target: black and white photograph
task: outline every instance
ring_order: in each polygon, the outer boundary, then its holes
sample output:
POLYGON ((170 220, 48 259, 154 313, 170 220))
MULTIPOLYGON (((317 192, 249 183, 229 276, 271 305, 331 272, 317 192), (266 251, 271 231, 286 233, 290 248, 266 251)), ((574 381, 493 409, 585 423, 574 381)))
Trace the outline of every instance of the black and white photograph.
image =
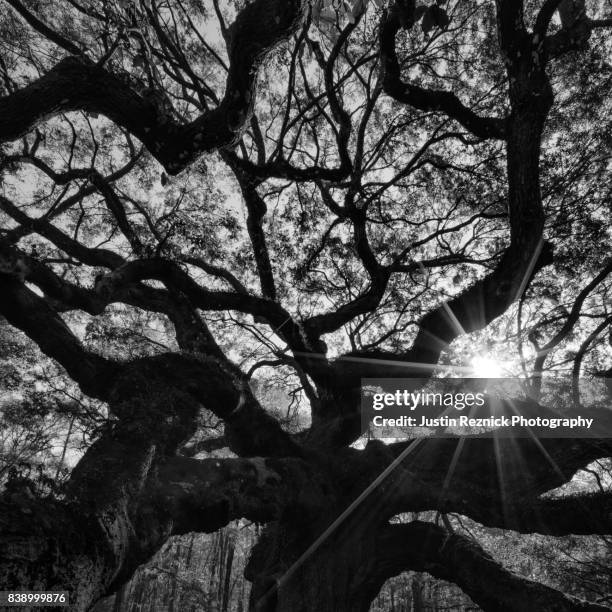
POLYGON ((612 0, 0 0, 0 610, 89 612, 612 612, 612 0))

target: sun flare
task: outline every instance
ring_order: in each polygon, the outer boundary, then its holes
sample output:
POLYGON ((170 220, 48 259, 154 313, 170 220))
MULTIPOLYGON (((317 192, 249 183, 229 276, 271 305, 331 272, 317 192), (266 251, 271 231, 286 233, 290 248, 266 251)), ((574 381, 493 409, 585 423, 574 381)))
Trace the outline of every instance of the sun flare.
POLYGON ((504 374, 504 369, 502 364, 497 360, 489 356, 477 355, 471 359, 471 366, 473 371, 473 375, 478 378, 501 378, 504 374))

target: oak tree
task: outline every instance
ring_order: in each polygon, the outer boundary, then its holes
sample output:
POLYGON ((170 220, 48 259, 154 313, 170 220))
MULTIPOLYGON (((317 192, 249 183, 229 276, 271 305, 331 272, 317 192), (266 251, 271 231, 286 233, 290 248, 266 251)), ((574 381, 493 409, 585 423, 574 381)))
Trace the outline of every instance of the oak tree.
POLYGON ((75 610, 84 610, 120 586, 174 534, 215 531, 241 517, 266 525, 247 566, 253 610, 366 610, 386 579, 410 569, 455 583, 485 610, 605 610, 505 569, 473 541, 426 521, 393 522, 397 514, 424 511, 465 515, 486 526, 547 535, 611 533, 612 495, 608 490, 562 496, 545 496, 590 463, 612 455, 609 439, 509 439, 453 438, 364 443, 360 420, 360 382, 363 377, 431 377, 440 366, 461 365, 473 346, 499 350, 518 370, 536 378, 556 369, 600 373, 609 367, 610 277, 611 16, 609 3, 580 0, 415 1, 200 0, 4 0, 0 24, 0 172, 0 314, 47 357, 87 406, 73 417, 104 421, 86 430, 89 442, 60 491, 36 497, 6 492, 0 500, 0 583, 4 589, 69 590, 75 610), (226 459, 200 453, 216 447, 232 451, 226 459), (262 386, 276 384, 284 393, 261 393, 262 386), (222 435, 205 435, 222 422, 222 435))

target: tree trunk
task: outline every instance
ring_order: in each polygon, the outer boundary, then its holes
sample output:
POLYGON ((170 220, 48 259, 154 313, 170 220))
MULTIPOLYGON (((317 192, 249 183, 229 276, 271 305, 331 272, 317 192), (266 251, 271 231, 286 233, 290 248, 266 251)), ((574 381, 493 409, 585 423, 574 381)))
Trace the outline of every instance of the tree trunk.
POLYGON ((258 612, 367 612, 384 581, 379 579, 376 569, 376 526, 368 529, 366 520, 353 520, 332 534, 317 550, 301 559, 304 552, 325 528, 326 524, 304 525, 293 517, 293 527, 289 521, 268 525, 253 550, 245 572, 246 577, 253 582, 249 609, 258 612))
MULTIPOLYGON (((131 577, 136 568, 151 557, 168 538, 172 523, 163 510, 158 510, 144 494, 153 473, 152 467, 162 458, 163 444, 167 439, 157 440, 147 427, 136 429, 132 420, 126 419, 107 431, 92 445, 73 471, 66 487, 64 500, 29 497, 16 491, 6 491, 0 498, 0 582, 4 589, 53 590, 68 591, 72 611, 79 612, 89 609, 98 599, 115 590, 131 577)), ((143 402, 128 397, 124 402, 136 412, 140 409, 155 412, 155 401, 143 402)), ((149 427, 154 428, 158 422, 151 418, 149 427)))

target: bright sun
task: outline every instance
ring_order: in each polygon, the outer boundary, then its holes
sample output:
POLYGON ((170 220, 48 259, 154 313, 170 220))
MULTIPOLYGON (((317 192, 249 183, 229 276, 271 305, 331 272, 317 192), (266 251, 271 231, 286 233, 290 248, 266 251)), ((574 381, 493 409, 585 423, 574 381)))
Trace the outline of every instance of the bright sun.
POLYGON ((482 378, 501 378, 503 375, 503 369, 502 364, 492 357, 486 356, 474 356, 471 361, 471 366, 475 377, 482 378))

